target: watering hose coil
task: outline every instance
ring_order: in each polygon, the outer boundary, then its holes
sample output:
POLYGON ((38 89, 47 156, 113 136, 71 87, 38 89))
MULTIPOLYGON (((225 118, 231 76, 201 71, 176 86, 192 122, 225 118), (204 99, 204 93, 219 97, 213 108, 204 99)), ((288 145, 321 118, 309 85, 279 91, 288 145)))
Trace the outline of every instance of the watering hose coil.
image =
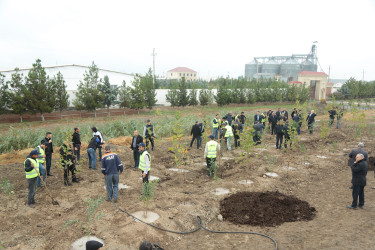
POLYGON ((125 210, 121 208, 115 203, 112 201, 113 204, 121 211, 125 213, 129 216, 147 225, 160 230, 171 233, 178 234, 188 234, 196 232, 202 229, 212 233, 229 234, 249 234, 261 236, 269 239, 274 243, 275 249, 276 250, 278 249, 278 246, 277 241, 270 236, 265 234, 254 232, 250 232, 232 231, 234 232, 228 231, 217 231, 209 229, 202 225, 202 221, 200 217, 198 215, 195 219, 195 220, 199 227, 196 228, 190 231, 183 232, 171 230, 159 227, 150 223, 148 223, 137 218, 125 210))

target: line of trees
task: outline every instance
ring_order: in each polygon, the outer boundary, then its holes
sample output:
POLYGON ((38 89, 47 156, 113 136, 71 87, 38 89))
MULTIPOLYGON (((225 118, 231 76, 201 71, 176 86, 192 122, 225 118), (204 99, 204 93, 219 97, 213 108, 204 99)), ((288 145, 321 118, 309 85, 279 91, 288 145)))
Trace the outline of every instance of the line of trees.
POLYGON ((187 91, 187 85, 183 77, 182 80, 174 84, 167 94, 166 99, 172 106, 181 106, 183 107, 189 105, 194 106, 198 104, 203 105, 207 105, 213 102, 214 99, 219 106, 231 104, 251 104, 257 102, 274 102, 289 101, 294 102, 297 100, 304 102, 310 100, 310 88, 303 85, 290 85, 286 83, 269 80, 264 80, 259 82, 242 79, 237 80, 221 78, 213 81, 212 85, 216 85, 218 86, 216 95, 214 95, 211 89, 202 89, 199 93, 199 103, 197 99, 197 91, 195 85, 191 85, 191 90, 187 91))
POLYGON ((53 110, 57 110, 61 111, 67 108, 69 104, 69 96, 66 90, 65 80, 60 72, 55 76, 51 78, 47 75, 41 64, 41 60, 37 59, 26 76, 19 72, 18 68, 15 69, 15 73, 11 74, 11 80, 5 81, 5 76, 0 74, 0 87, 1 91, 0 102, 0 113, 7 113, 10 111, 11 113, 20 115, 20 119, 22 123, 22 118, 25 113, 31 113, 33 114, 40 113, 43 121, 44 121, 44 114, 52 112, 53 110))
POLYGON ((179 107, 192 106, 196 106, 199 104, 203 106, 213 103, 213 99, 214 95, 211 89, 201 89, 198 96, 198 91, 195 85, 191 85, 190 91, 188 91, 188 85, 184 78, 182 78, 181 81, 175 82, 172 86, 168 91, 166 96, 166 100, 170 103, 172 107, 178 106, 179 107))
POLYGON ((375 81, 366 82, 362 81, 359 81, 354 78, 350 78, 350 79, 346 81, 338 91, 332 94, 334 95, 336 100, 338 99, 342 100, 343 99, 355 99, 370 98, 374 98, 375 96, 375 81))
MULTIPOLYGON (((40 60, 38 58, 26 76, 19 72, 17 67, 9 80, 5 82, 5 76, 0 73, 0 114, 8 113, 19 114, 21 123, 24 114, 29 113, 34 114, 39 113, 44 121, 44 114, 59 110, 62 117, 62 111, 66 110, 69 106, 69 97, 63 75, 59 72, 53 77, 48 76, 40 60)), ((120 107, 140 110, 146 107, 151 110, 156 103, 156 93, 151 68, 144 77, 136 75, 133 84, 133 88, 126 85, 125 80, 120 87, 111 84, 109 77, 105 75, 102 80, 99 76, 99 70, 94 61, 85 72, 83 78, 79 83, 75 99, 72 104, 76 110, 80 110, 94 111, 95 117, 98 108, 107 108, 110 116, 109 108, 118 103, 120 107)))

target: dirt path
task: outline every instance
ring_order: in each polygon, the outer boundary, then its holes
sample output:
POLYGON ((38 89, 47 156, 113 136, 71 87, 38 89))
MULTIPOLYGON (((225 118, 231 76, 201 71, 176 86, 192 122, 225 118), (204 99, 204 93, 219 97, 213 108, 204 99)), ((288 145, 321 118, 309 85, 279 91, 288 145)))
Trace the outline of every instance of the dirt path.
MULTIPOLYGON (((367 176, 368 185, 365 189, 365 209, 352 211, 345 207, 351 203, 350 170, 346 165, 347 154, 357 143, 347 138, 347 134, 351 134, 351 130, 346 128, 341 131, 333 130, 328 140, 320 140, 318 133, 309 136, 304 129, 300 139, 307 148, 306 156, 295 150, 290 158, 289 167, 287 154, 274 148, 275 138, 267 133, 263 147, 256 150, 258 156, 236 164, 235 158, 242 153, 241 149, 225 152, 218 171, 219 181, 214 181, 206 176, 205 168, 202 157, 204 151, 195 149, 189 150, 190 162, 183 168, 190 171, 183 174, 168 170, 173 164, 173 154, 167 152, 172 143, 166 140, 160 140, 155 151, 151 152, 153 159, 152 175, 160 178, 156 196, 149 209, 154 212, 158 213, 161 217, 153 224, 174 230, 187 231, 196 227, 195 217, 200 216, 203 222, 208 228, 221 231, 253 231, 270 235, 279 242, 279 249, 375 249, 375 239, 371 233, 375 227, 375 223, 372 219, 375 215, 375 190, 370 188, 375 185, 372 171, 367 176), (307 202, 317 210, 315 218, 310 221, 289 222, 275 227, 264 227, 240 225, 218 220, 220 201, 228 195, 242 191, 254 191, 258 192, 275 191, 294 196, 307 202), (271 168, 280 176, 275 178, 263 177, 267 170, 271 168), (276 163, 271 167, 265 156, 266 153, 276 156, 276 163), (215 195, 215 188, 229 189, 230 194, 215 195), (252 180, 252 184, 238 184, 242 180, 252 180), (331 143, 337 140, 337 148, 333 152, 331 143), (316 156, 327 156, 323 159, 316 156), (310 141, 315 141, 311 146, 310 141)), ((52 169, 55 176, 48 178, 48 184, 61 206, 53 206, 43 190, 38 189, 36 199, 40 202, 35 209, 29 209, 24 204, 27 192, 22 163, 0 165, 0 179, 6 177, 14 186, 15 195, 11 201, 1 192, 0 197, 0 240, 6 249, 68 249, 75 240, 85 235, 83 231, 77 224, 63 229, 64 221, 77 219, 84 223, 86 219, 86 198, 105 197, 104 178, 100 171, 88 170, 86 162, 79 174, 82 182, 71 187, 63 187, 63 174, 61 169, 52 169)), ((143 240, 157 242, 166 249, 273 249, 273 243, 268 239, 253 235, 214 234, 201 230, 193 234, 179 235, 163 232, 137 222, 118 210, 110 203, 104 201, 99 205, 104 217, 94 223, 92 234, 104 240, 109 249, 136 249, 143 240)), ((120 189, 118 206, 132 213, 145 209, 140 199, 141 185, 140 173, 131 169, 132 162, 132 154, 127 146, 112 145, 127 168, 120 178, 120 183, 128 185, 130 189, 120 189)), ((368 151, 374 151, 375 142, 369 137, 364 139, 368 151)))

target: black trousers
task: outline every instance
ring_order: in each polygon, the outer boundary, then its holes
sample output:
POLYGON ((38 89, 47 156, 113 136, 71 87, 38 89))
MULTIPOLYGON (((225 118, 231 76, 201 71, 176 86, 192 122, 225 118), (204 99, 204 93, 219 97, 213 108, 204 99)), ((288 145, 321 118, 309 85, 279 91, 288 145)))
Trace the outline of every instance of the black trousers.
POLYGON ((290 142, 290 148, 292 144, 292 142, 290 139, 290 136, 289 135, 285 135, 285 139, 284 146, 286 149, 287 147, 288 142, 290 142))
POLYGON ((276 137, 276 148, 281 149, 283 140, 283 135, 281 134, 282 135, 277 134, 276 137))
POLYGON ((215 165, 216 158, 207 158, 206 156, 206 161, 208 174, 206 175, 210 176, 214 176, 215 172, 215 168, 214 163, 215 165))
POLYGON ((81 144, 74 144, 73 147, 74 154, 76 157, 77 161, 80 161, 80 154, 81 144), (77 150, 74 149, 77 148, 77 150))
POLYGON ((68 166, 64 164, 62 164, 64 168, 64 183, 68 182, 68 178, 69 172, 70 171, 72 176, 72 180, 76 178, 75 171, 76 173, 76 169, 75 164, 68 166))
POLYGON ((52 158, 52 154, 46 154, 46 168, 47 174, 50 174, 51 164, 52 158))
POLYGON ((134 150, 133 148, 133 151, 134 165, 135 163, 134 167, 137 168, 138 168, 139 164, 140 154, 137 148, 137 146, 134 150))
POLYGON ((200 136, 195 137, 194 135, 191 141, 190 146, 191 148, 195 140, 197 141, 197 149, 199 149, 200 145, 200 136))
POLYGON ((274 133, 276 134, 276 123, 271 123, 271 134, 275 134, 274 133))
POLYGON ((154 141, 153 137, 149 136, 147 136, 145 137, 146 143, 146 148, 148 148, 149 140, 151 142, 152 150, 154 149, 154 141))
MULTIPOLYGON (((149 180, 149 176, 150 172, 149 170, 148 172, 144 178, 143 179, 143 183, 147 182, 148 184, 149 180)), ((145 171, 142 171, 142 175, 144 172, 145 171)))
POLYGON ((235 147, 236 149, 238 145, 239 147, 240 145, 240 139, 239 135, 234 135, 235 147))
POLYGON ((353 184, 352 195, 353 198, 352 207, 357 207, 357 202, 359 206, 363 206, 364 204, 364 186, 354 185, 353 184), (359 199, 359 204, 358 201, 358 197, 359 199))

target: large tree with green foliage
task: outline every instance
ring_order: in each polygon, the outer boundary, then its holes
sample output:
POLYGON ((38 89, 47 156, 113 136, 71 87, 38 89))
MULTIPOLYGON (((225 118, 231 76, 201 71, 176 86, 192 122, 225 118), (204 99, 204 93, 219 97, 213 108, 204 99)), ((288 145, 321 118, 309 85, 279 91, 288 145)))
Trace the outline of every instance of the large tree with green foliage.
POLYGON ((193 87, 189 92, 188 99, 189 97, 189 106, 196 106, 198 105, 198 101, 197 96, 198 96, 197 89, 193 87))
POLYGON ((203 90, 200 90, 199 97, 199 101, 200 105, 204 106, 212 103, 213 99, 213 95, 212 90, 205 89, 201 89, 203 90))
POLYGON ((28 90, 25 85, 23 79, 23 74, 19 73, 19 68, 15 68, 15 73, 12 74, 11 79, 8 83, 10 87, 11 91, 9 93, 9 98, 10 102, 9 102, 12 113, 20 115, 20 121, 22 124, 23 120, 23 116, 27 111, 27 105, 26 96, 28 96, 27 90, 28 92, 28 90))
POLYGON ((9 89, 8 84, 5 80, 5 76, 0 73, 0 114, 6 113, 9 107, 9 89))
POLYGON ((178 106, 186 107, 189 103, 189 99, 186 82, 185 77, 181 77, 183 78, 179 81, 178 88, 178 98, 179 104, 178 106))
POLYGON ((102 94, 100 90, 102 81, 99 77, 99 70, 93 61, 92 66, 89 66, 89 70, 85 72, 83 81, 80 81, 80 84, 78 86, 78 90, 76 96, 77 101, 75 103, 75 107, 82 106, 88 111, 94 111, 96 118, 96 112, 97 108, 103 107, 102 103, 104 99, 102 94))
POLYGON ((130 108, 132 109, 136 109, 138 112, 139 114, 139 110, 144 108, 146 105, 145 97, 144 92, 142 88, 141 82, 141 78, 137 73, 136 75, 133 82, 133 88, 131 88, 129 89, 130 97, 130 108))
POLYGON ((60 112, 60 118, 62 118, 62 111, 68 108, 69 104, 69 94, 67 93, 65 81, 63 75, 62 76, 61 72, 58 72, 56 76, 54 76, 54 81, 56 85, 56 102, 55 109, 59 110, 60 112))
POLYGON ((110 106, 112 106, 113 105, 117 98, 118 92, 118 88, 110 85, 109 78, 106 74, 103 79, 103 84, 101 85, 100 86, 101 93, 103 97, 103 105, 107 107, 108 116, 110 116, 110 110, 109 112, 110 106))
POLYGON ((37 59, 32 68, 28 73, 25 84, 27 89, 26 95, 26 99, 27 108, 30 112, 35 113, 40 113, 43 121, 44 121, 44 113, 49 113, 53 111, 55 106, 56 96, 56 90, 55 81, 49 78, 41 64, 41 60, 37 59))
POLYGON ((144 94, 144 98, 146 106, 150 111, 154 105, 155 107, 156 101, 157 103, 156 97, 156 93, 155 86, 153 80, 153 74, 151 68, 149 68, 149 70, 145 76, 141 78, 141 89, 143 90, 144 94))
POLYGON ((122 83, 118 90, 119 102, 120 107, 124 108, 124 115, 125 113, 125 108, 130 108, 130 87, 126 86, 126 83, 124 79, 122 83))

